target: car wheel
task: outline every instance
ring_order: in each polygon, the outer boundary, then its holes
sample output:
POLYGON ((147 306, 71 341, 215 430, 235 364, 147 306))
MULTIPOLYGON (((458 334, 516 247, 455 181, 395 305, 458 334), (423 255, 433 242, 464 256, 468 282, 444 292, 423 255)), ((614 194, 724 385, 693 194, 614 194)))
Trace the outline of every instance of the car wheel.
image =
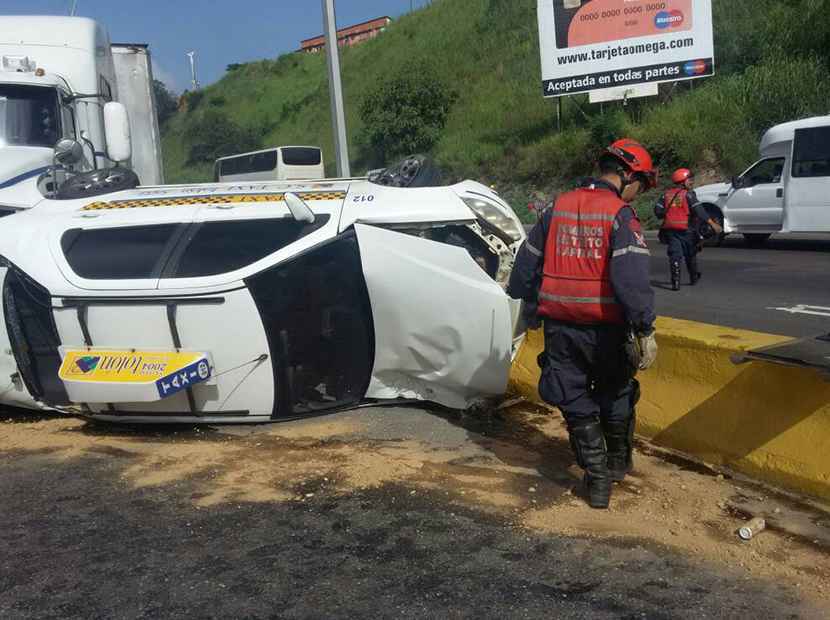
POLYGON ((58 188, 57 199, 64 200, 87 198, 134 188, 140 184, 139 178, 133 170, 117 166, 112 168, 94 170, 71 177, 58 188))
POLYGON ((746 243, 749 247, 762 247, 765 243, 771 236, 771 234, 760 234, 757 233, 753 234, 744 234, 744 238, 746 243))

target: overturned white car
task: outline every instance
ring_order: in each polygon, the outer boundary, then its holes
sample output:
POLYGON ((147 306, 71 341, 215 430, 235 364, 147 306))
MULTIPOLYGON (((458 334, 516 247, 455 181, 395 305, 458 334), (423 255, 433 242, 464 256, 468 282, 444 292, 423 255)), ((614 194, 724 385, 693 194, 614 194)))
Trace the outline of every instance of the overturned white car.
POLYGON ((520 308, 503 291, 517 249, 525 236, 520 221, 506 203, 485 186, 470 181, 449 187, 395 188, 360 180, 262 183, 148 187, 77 200, 46 200, 27 212, 0 220, 0 253, 4 320, 0 329, 0 374, 10 382, 0 395, 3 404, 32 408, 45 407, 110 421, 149 422, 257 422, 291 418, 373 402, 418 398, 458 409, 505 390, 520 308))

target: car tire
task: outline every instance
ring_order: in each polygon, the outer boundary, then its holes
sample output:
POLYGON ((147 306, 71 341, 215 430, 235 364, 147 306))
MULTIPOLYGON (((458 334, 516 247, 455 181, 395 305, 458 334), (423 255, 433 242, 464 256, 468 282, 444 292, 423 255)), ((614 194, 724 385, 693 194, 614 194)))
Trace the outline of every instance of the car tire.
POLYGON ((94 170, 71 177, 58 188, 57 199, 62 200, 67 200, 92 197, 135 188, 140 184, 139 178, 134 171, 120 166, 111 168, 94 170))
POLYGON ((762 247, 771 236, 771 234, 765 233, 754 233, 752 234, 748 233, 743 234, 746 244, 750 247, 757 248, 762 247))

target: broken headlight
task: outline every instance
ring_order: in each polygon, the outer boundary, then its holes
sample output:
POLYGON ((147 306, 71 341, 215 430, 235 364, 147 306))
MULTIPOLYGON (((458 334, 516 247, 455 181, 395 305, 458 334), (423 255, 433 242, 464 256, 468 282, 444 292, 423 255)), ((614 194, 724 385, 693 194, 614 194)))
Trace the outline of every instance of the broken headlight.
POLYGON ((496 205, 481 198, 465 197, 463 201, 483 222, 503 233, 513 241, 519 241, 522 237, 522 232, 517 222, 506 214, 496 205))

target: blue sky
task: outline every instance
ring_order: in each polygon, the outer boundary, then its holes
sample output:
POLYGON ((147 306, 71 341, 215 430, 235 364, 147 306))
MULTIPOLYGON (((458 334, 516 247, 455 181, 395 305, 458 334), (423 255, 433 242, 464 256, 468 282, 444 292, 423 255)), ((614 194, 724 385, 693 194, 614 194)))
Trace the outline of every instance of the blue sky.
MULTIPOLYGON (((236 0, 219 2, 212 0, 77 0, 77 15, 93 18, 105 25, 113 42, 150 43, 155 76, 177 91, 187 88, 190 82, 190 68, 185 53, 196 49, 199 81, 204 85, 219 80, 228 64, 278 56, 281 53, 298 49, 300 40, 322 34, 321 0, 236 0)), ((384 15, 394 18, 410 10, 410 4, 419 7, 425 0, 336 0, 338 26, 342 27, 384 15)), ((73 0, 0 0, 0 14, 44 14, 67 15, 73 0)))

